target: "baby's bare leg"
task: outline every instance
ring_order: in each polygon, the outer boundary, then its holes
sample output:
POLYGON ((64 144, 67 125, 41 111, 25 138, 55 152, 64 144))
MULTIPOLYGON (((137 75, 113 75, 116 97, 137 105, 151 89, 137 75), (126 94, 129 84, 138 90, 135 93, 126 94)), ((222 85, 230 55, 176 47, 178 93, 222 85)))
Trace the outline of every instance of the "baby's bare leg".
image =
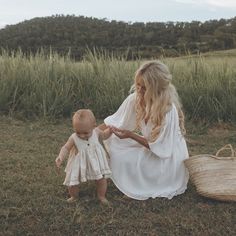
POLYGON ((78 197, 79 190, 78 185, 73 185, 75 186, 69 186, 68 189, 70 197, 70 198, 66 201, 71 202, 75 201, 78 197))
POLYGON ((105 178, 101 178, 103 179, 96 180, 97 190, 97 195, 98 199, 102 202, 107 201, 106 197, 105 194, 106 196, 107 186, 107 180, 105 178))

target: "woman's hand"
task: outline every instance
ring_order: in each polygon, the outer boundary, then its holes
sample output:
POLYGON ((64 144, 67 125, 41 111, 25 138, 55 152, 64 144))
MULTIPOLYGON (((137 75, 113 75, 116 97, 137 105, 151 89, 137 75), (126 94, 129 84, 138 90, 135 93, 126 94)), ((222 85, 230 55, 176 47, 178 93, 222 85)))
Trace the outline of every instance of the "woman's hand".
POLYGON ((121 139, 130 138, 132 137, 132 132, 128 130, 120 129, 112 126, 111 129, 114 134, 121 139))
POLYGON ((147 139, 142 136, 139 135, 131 131, 128 130, 120 129, 112 126, 110 127, 112 131, 115 135, 121 139, 130 138, 134 140, 142 145, 147 148, 150 149, 147 139))

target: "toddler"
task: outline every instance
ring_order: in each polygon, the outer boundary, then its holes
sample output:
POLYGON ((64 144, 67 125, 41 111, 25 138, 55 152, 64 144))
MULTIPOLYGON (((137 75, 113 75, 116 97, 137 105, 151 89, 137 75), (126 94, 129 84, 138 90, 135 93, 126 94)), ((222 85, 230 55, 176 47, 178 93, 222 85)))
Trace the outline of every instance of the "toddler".
POLYGON ((96 180, 97 192, 97 196, 101 203, 105 204, 109 203, 105 196, 107 188, 107 182, 106 178, 109 178, 111 174, 111 171, 108 164, 106 151, 105 151, 100 142, 102 140, 108 139, 112 133, 110 128, 105 129, 107 130, 102 131, 96 127, 96 120, 94 115, 91 110, 87 109, 80 109, 73 115, 72 122, 75 133, 71 135, 66 143, 61 149, 59 154, 55 161, 58 168, 60 168, 61 164, 68 154, 70 154, 65 170, 66 174, 65 180, 63 184, 69 187, 68 188, 70 198, 66 201, 70 203, 77 200, 79 190, 78 186, 80 182, 85 182, 88 180, 96 180))

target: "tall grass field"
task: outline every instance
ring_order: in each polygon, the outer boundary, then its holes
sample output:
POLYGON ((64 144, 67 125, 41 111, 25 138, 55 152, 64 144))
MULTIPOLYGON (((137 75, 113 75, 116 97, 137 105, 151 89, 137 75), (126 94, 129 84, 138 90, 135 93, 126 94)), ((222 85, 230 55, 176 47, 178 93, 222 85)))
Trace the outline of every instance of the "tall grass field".
MULTIPOLYGON (((89 52, 83 61, 76 62, 67 57, 60 57, 55 53, 51 53, 48 57, 42 52, 34 56, 24 56, 20 51, 13 53, 2 51, 0 58, 0 112, 11 116, 17 114, 24 117, 37 117, 52 118, 69 117, 72 112, 80 108, 90 108, 95 112, 96 116, 102 118, 115 111, 122 101, 128 94, 130 88, 133 83, 134 74, 138 67, 143 61, 126 61, 123 57, 118 58, 106 55, 106 53, 95 53, 89 52)), ((162 59, 169 67, 173 76, 173 81, 179 93, 187 117, 192 120, 217 121, 236 121, 236 57, 232 52, 232 57, 222 54, 216 53, 215 56, 191 56, 179 58, 162 59)))

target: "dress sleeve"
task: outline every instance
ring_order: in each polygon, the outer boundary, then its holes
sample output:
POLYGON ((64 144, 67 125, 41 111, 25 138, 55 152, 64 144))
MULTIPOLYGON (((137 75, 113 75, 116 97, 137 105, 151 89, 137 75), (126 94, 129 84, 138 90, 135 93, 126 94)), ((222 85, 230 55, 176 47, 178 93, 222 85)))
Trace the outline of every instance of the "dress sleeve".
POLYGON ((157 138, 154 142, 149 142, 149 146, 151 151, 159 157, 165 159, 170 157, 173 155, 174 145, 176 145, 176 139, 178 139, 183 138, 183 137, 180 130, 179 124, 179 120, 177 110, 174 104, 172 107, 170 111, 166 114, 165 121, 164 125, 160 132, 159 136, 157 138))
POLYGON ((134 130, 136 125, 136 121, 135 102, 135 93, 132 93, 125 99, 117 111, 112 115, 105 118, 104 123, 107 125, 111 125, 116 127, 119 128, 130 130, 134 130))

